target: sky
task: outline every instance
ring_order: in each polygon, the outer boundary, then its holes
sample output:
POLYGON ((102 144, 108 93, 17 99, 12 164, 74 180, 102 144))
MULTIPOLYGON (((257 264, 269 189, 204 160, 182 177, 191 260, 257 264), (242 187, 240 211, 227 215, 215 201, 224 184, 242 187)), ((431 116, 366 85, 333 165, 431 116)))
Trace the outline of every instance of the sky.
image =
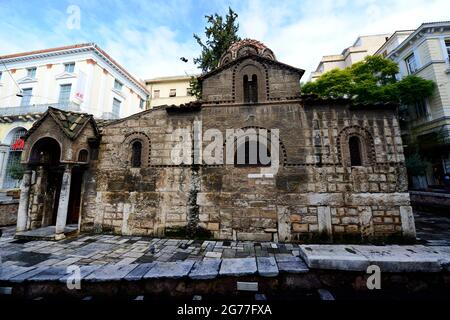
POLYGON ((303 80, 307 80, 311 71, 315 70, 322 56, 341 53, 344 48, 352 45, 359 35, 391 33, 396 30, 415 29, 423 22, 442 21, 450 20, 450 0, 387 0, 383 1, 367 0, 227 0, 110 0, 106 1, 84 0, 67 1, 63 0, 0 0, 0 55, 79 43, 95 42, 131 73, 141 79, 186 74, 191 75, 199 72, 192 60, 200 54, 200 48, 193 38, 194 33, 204 36, 205 15, 215 13, 226 14, 229 6, 238 13, 239 37, 257 39, 273 50, 278 60, 306 70, 303 80), (188 63, 181 61, 179 57, 187 57, 188 63))

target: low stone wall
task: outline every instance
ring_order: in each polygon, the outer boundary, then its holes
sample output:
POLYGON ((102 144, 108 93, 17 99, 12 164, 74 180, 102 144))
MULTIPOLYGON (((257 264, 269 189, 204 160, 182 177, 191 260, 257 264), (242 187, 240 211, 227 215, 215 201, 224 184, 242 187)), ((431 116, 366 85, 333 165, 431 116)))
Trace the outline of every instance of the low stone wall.
POLYGON ((5 226, 12 225, 16 224, 17 216, 18 205, 19 201, 17 200, 10 200, 12 201, 8 201, 0 202, 0 226, 5 226))

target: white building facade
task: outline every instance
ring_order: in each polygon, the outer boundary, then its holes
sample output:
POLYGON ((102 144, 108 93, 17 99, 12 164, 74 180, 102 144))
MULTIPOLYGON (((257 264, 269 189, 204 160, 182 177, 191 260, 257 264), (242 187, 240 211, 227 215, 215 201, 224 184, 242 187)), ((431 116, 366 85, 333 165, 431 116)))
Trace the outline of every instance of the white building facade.
POLYGON ((336 68, 340 69, 344 69, 355 63, 363 60, 366 56, 371 55, 389 38, 390 34, 379 34, 377 35, 371 35, 361 36, 357 38, 353 45, 343 50, 341 54, 329 55, 323 56, 315 71, 311 73, 309 81, 314 81, 324 73, 336 68))
POLYGON ((173 76, 169 77, 162 77, 145 80, 146 88, 150 93, 149 104, 149 108, 164 105, 179 105, 191 102, 196 100, 195 96, 190 93, 190 76, 173 76))
POLYGON ((405 152, 414 152, 418 149, 420 154, 430 162, 430 166, 427 171, 425 184, 422 188, 435 185, 443 185, 443 177, 450 172, 450 44, 450 21, 446 22, 439 22, 423 23, 418 29, 409 32, 401 31, 396 32, 393 37, 376 52, 396 62, 399 66, 398 79, 411 75, 434 81, 436 85, 433 95, 429 98, 408 107, 405 114, 406 129, 403 133, 403 141, 406 146, 405 152))
POLYGON ((88 43, 22 53, 0 56, 0 189, 17 188, 19 180, 14 178, 14 173, 20 160, 21 150, 21 137, 46 110, 50 106, 69 111, 91 113, 97 118, 113 119, 127 116, 145 110, 145 105, 149 95, 144 84, 137 80, 105 52, 95 44, 88 43))

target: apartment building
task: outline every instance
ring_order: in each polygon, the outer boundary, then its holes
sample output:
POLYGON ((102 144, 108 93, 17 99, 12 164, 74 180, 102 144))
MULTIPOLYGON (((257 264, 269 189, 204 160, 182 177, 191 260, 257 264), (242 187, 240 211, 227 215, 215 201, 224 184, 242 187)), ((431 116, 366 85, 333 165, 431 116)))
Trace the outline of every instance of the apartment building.
POLYGON ((432 165, 427 171, 426 180, 426 185, 442 185, 444 175, 450 172, 450 66, 449 59, 450 55, 450 21, 436 22, 424 23, 415 30, 411 31, 398 31, 393 34, 384 45, 377 50, 375 54, 381 54, 399 64, 399 79, 409 75, 413 75, 434 81, 436 85, 436 89, 431 97, 408 107, 405 120, 406 126, 403 132, 403 141, 406 146, 406 152, 413 152, 417 149, 432 165))
POLYGON ((327 55, 323 56, 315 71, 311 73, 309 81, 314 81, 324 73, 336 68, 344 69, 355 63, 363 60, 368 55, 372 55, 389 38, 390 34, 380 34, 376 35, 371 35, 361 36, 357 38, 353 45, 343 50, 341 54, 327 55))
POLYGON ((145 84, 147 89, 150 93, 149 104, 149 108, 152 108, 156 106, 167 105, 179 105, 187 103, 196 100, 195 96, 192 96, 189 89, 190 87, 190 76, 173 76, 171 77, 162 77, 145 80, 145 84))
POLYGON ((0 189, 10 189, 18 186, 18 179, 14 179, 10 173, 19 162, 23 145, 21 138, 32 125, 50 106, 69 111, 82 112, 93 114, 95 118, 112 119, 127 116, 144 110, 148 94, 144 84, 135 78, 103 50, 93 43, 87 43, 14 54, 0 56, 0 189))

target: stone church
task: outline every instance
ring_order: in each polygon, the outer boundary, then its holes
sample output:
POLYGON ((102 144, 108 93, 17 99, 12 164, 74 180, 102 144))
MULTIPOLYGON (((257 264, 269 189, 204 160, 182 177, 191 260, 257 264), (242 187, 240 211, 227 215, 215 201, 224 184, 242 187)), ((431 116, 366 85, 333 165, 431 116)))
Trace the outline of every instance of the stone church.
MULTIPOLYGON (((184 105, 159 107, 113 121, 96 120, 91 115, 50 108, 26 135, 22 161, 26 168, 22 184, 17 226, 18 233, 54 225, 54 239, 60 239, 70 231, 93 232, 110 232, 123 235, 206 237, 229 240, 334 242, 397 241, 415 238, 415 228, 407 186, 406 172, 396 106, 388 104, 357 105, 346 99, 324 99, 301 95, 299 83, 304 71, 277 61, 274 53, 261 42, 247 39, 234 43, 222 57, 217 68, 199 78, 202 88, 202 100, 184 105), (222 134, 224 146, 237 137, 226 135, 229 129, 252 130, 257 133, 264 132, 278 141, 278 167, 276 172, 269 174, 260 173, 268 166, 258 161, 250 162, 246 153, 242 163, 225 162, 211 164, 204 161, 174 163, 172 155, 177 144, 172 133, 181 128, 189 133, 193 154, 206 150, 209 143, 201 134, 211 129, 222 134), (195 130, 200 122, 202 131, 195 130)), ((270 158, 271 149, 256 138, 258 148, 265 148, 270 158)), ((243 147, 236 143, 233 152, 243 147)))

